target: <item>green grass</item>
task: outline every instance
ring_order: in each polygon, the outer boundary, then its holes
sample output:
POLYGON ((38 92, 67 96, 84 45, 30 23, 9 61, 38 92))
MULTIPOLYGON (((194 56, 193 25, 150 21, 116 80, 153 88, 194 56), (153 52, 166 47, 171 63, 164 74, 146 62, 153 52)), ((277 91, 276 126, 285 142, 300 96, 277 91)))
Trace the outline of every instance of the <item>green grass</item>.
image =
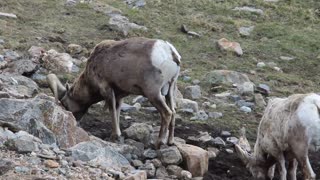
MULTIPOLYGON (((215 69, 227 69, 247 73, 251 70, 257 70, 257 75, 249 75, 251 80, 257 84, 262 83, 268 84, 272 90, 272 95, 285 96, 295 93, 303 93, 318 90, 320 86, 319 59, 317 59, 320 53, 320 16, 319 12, 320 2, 313 0, 300 1, 296 0, 285 0, 274 3, 268 3, 261 0, 234 0, 230 1, 208 0, 148 0, 146 7, 139 9, 130 9, 120 0, 97 0, 98 2, 108 4, 119 9, 133 22, 148 27, 148 32, 131 32, 128 36, 143 36, 168 40, 174 44, 182 56, 182 70, 189 69, 192 79, 199 79, 205 82, 204 75, 208 72, 215 69), (226 38, 240 43, 245 54, 239 58, 232 53, 220 52, 215 42, 221 38, 226 38), (236 6, 250 6, 262 9, 265 13, 261 15, 252 13, 232 11, 236 6), (274 62, 282 69, 283 73, 277 72, 269 68, 260 70, 256 68, 257 62, 274 62), (255 25, 254 32, 248 37, 241 37, 238 32, 238 27, 255 25), (183 23, 190 30, 202 34, 201 38, 191 37, 181 32, 180 28, 183 23), (296 59, 288 62, 280 60, 279 56, 292 56, 296 59)), ((74 7, 64 7, 64 0, 1 0, 0 5, 0 12, 16 13, 20 17, 16 20, 6 19, 0 19, 0 36, 8 42, 3 46, 24 52, 32 45, 44 46, 46 49, 55 48, 63 52, 68 44, 73 43, 79 44, 90 49, 97 43, 103 39, 126 39, 121 33, 109 30, 107 23, 109 18, 102 13, 94 11, 89 4, 81 4, 74 7), (39 41, 37 37, 47 38, 51 36, 59 36, 66 40, 66 43, 39 41)), ((225 116, 221 119, 211 122, 216 126, 236 128, 248 122, 250 127, 256 127, 258 118, 252 115, 240 115, 237 110, 222 109, 225 116)), ((202 88, 205 96, 212 96, 211 88, 202 82, 202 88)), ((180 89, 192 83, 179 81, 180 89)), ((64 79, 72 79, 67 74, 64 79)))

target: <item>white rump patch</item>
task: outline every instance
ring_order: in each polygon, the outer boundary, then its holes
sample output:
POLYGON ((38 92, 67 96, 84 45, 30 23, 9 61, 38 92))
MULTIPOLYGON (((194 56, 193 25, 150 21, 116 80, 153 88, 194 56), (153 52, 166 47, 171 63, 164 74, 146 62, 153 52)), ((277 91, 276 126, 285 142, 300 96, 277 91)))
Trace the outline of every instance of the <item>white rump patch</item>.
POLYGON ((181 57, 173 46, 169 43, 162 40, 157 40, 154 45, 152 50, 151 57, 152 65, 157 68, 161 70, 164 82, 164 83, 169 82, 177 75, 179 71, 179 67, 177 63, 174 60, 173 54, 177 54, 178 57, 181 57), (176 52, 173 51, 175 50, 176 52))

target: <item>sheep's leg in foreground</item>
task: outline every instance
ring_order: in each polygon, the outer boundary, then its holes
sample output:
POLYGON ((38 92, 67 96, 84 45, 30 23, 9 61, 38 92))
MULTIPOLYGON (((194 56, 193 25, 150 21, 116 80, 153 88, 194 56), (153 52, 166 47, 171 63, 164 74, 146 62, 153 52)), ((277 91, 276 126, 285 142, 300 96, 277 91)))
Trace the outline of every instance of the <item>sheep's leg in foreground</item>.
POLYGON ((152 105, 157 109, 160 114, 161 118, 161 126, 158 139, 156 144, 156 148, 159 149, 161 144, 165 144, 166 134, 167 136, 168 130, 168 129, 171 119, 173 113, 167 105, 165 101, 165 99, 161 94, 161 92, 158 92, 158 94, 154 96, 148 96, 148 98, 152 105))
POLYGON ((286 180, 287 178, 286 179, 287 175, 287 172, 285 164, 285 158, 283 153, 279 153, 278 160, 278 162, 280 166, 280 177, 281 175, 280 179, 282 180, 286 180))
POLYGON ((271 166, 268 171, 268 176, 270 180, 271 180, 275 177, 274 176, 276 165, 275 164, 271 166))
POLYGON ((316 180, 316 176, 311 167, 309 160, 308 155, 303 156, 305 157, 299 157, 297 158, 303 170, 304 178, 306 180, 316 180))
POLYGON ((307 140, 300 140, 298 141, 294 141, 292 147, 293 147, 292 150, 295 155, 296 159, 302 168, 303 173, 304 175, 304 179, 307 180, 314 180, 316 179, 316 175, 312 169, 311 165, 309 161, 308 152, 309 147, 308 142, 307 140))
POLYGON ((176 80, 170 84, 168 95, 167 93, 166 97, 166 101, 168 105, 172 112, 171 121, 169 125, 169 131, 168 144, 171 145, 174 143, 174 135, 175 119, 175 113, 176 113, 175 111, 174 96, 175 82, 176 80))
POLYGON ((296 173, 298 165, 298 163, 296 159, 292 159, 291 161, 290 159, 288 170, 289 168, 289 173, 291 180, 296 180, 296 173))
POLYGON ((118 117, 120 113, 120 103, 115 100, 117 99, 116 97, 113 89, 111 89, 111 98, 108 103, 109 103, 109 111, 111 112, 112 116, 112 132, 111 139, 114 140, 119 140, 120 136, 121 136, 121 132, 120 130, 118 117), (118 112, 119 110, 119 114, 118 112))

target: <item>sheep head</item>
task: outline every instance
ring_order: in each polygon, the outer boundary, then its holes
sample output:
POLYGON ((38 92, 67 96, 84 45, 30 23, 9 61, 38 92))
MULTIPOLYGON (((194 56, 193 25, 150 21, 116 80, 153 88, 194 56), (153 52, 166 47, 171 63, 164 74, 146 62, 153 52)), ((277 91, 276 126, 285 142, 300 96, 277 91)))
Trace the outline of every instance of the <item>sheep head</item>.
POLYGON ((55 74, 48 74, 47 77, 47 81, 51 90, 53 93, 55 97, 56 102, 58 102, 60 101, 63 106, 69 111, 71 111, 77 120, 81 119, 81 117, 85 114, 86 110, 84 110, 83 106, 75 100, 73 99, 72 92, 72 87, 70 88, 67 82, 65 87, 55 74))
POLYGON ((269 166, 266 162, 267 161, 262 161, 259 159, 257 159, 254 153, 251 153, 251 148, 249 143, 246 137, 244 128, 243 127, 240 131, 240 133, 241 135, 237 144, 235 144, 235 149, 236 153, 238 156, 250 171, 254 179, 261 180, 265 180, 270 179, 268 174, 269 166))

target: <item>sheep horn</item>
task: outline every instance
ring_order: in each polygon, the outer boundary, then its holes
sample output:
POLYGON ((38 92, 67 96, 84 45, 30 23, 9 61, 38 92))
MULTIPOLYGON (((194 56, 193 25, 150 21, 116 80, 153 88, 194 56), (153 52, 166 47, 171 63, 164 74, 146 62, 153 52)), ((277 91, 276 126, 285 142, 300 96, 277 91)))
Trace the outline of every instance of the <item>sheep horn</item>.
POLYGON ((62 99, 65 93, 66 93, 66 89, 58 78, 55 74, 48 74, 47 77, 47 81, 51 90, 53 93, 55 97, 56 102, 57 102, 62 99))

